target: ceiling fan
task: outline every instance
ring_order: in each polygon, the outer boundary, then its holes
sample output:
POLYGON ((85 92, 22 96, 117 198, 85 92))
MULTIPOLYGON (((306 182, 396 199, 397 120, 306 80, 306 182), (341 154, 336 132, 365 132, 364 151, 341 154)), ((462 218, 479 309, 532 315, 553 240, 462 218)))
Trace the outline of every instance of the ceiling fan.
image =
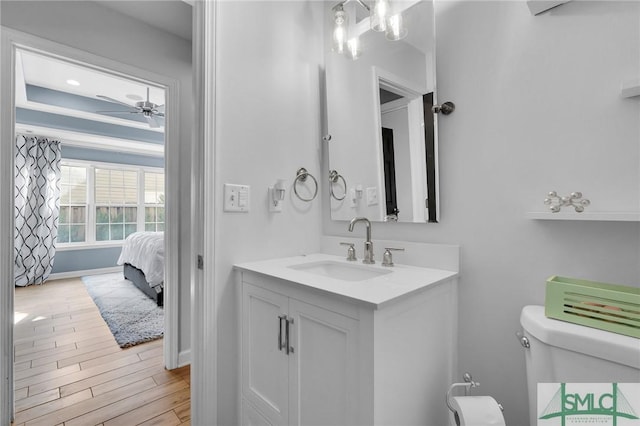
POLYGON ((131 105, 104 95, 95 95, 99 98, 135 109, 128 111, 95 111, 98 113, 132 114, 142 114, 151 128, 157 128, 161 126, 156 117, 163 117, 166 115, 159 109, 164 109, 164 105, 158 105, 149 101, 149 89, 147 86, 147 97, 146 101, 142 100, 137 102, 133 105, 131 105))

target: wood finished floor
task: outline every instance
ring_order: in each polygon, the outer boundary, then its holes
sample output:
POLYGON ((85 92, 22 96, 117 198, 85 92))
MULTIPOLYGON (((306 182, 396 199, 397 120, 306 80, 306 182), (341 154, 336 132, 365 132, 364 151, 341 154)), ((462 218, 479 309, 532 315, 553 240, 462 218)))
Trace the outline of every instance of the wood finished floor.
POLYGON ((15 426, 69 426, 190 425, 190 371, 188 366, 170 371, 163 369, 162 339, 125 349, 120 349, 80 279, 50 281, 45 285, 16 288, 15 295, 16 324, 14 330, 14 352, 15 426))

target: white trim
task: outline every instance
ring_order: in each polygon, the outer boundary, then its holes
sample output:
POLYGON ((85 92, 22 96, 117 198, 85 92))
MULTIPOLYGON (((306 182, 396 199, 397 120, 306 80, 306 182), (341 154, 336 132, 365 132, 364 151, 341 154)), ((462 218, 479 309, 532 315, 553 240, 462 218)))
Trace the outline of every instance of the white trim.
POLYGON ((61 251, 59 252, 68 251, 82 250, 99 249, 117 247, 122 247, 124 242, 125 241, 120 240, 116 241, 88 243, 86 242, 80 243, 68 243, 64 244, 59 242, 56 247, 56 251, 61 251))
POLYGON ((50 274, 48 280, 66 279, 71 278, 76 278, 84 276, 105 274, 119 272, 123 270, 123 266, 116 266, 114 267, 102 268, 96 269, 82 270, 54 273, 50 274))
POLYGON ((168 177, 165 182, 168 202, 166 206, 165 255, 165 336, 163 340, 166 368, 177 368, 178 354, 178 281, 178 250, 170 247, 169 242, 174 244, 178 241, 179 199, 178 177, 179 157, 179 89, 177 80, 86 52, 2 26, 2 41, 0 53, 0 95, 3 100, 0 104, 0 176, 2 183, 0 189, 0 265, 0 312, 0 398, 0 424, 8 424, 13 416, 13 284, 13 211, 14 205, 13 182, 13 148, 15 117, 13 107, 15 103, 14 82, 15 49, 30 50, 54 56, 60 56, 99 70, 147 84, 165 86, 167 105, 165 131, 166 150, 165 173, 168 177))
POLYGON ((216 204, 216 144, 215 134, 216 106, 215 100, 216 96, 215 78, 216 74, 216 18, 217 0, 195 1, 193 24, 193 44, 194 96, 196 116, 194 126, 194 144, 192 172, 198 173, 191 178, 198 196, 194 197, 193 221, 191 231, 195 250, 194 255, 203 253, 204 267, 203 271, 192 269, 192 335, 191 339, 192 353, 191 375, 192 391, 191 397, 192 421, 193 425, 217 424, 218 405, 217 390, 218 347, 217 340, 218 315, 215 280, 216 204))
POLYGON ((0 100, 0 135, 0 195, 0 284, 0 303, 0 424, 10 424, 14 417, 13 366, 14 278, 14 260, 13 243, 14 218, 13 214, 14 204, 14 128, 15 118, 13 105, 15 100, 13 80, 14 76, 14 56, 12 35, 1 26, 0 65, 0 100))
POLYGON ((165 97, 166 101, 165 138, 165 194, 166 198, 165 207, 165 224, 164 239, 165 259, 164 312, 165 318, 164 327, 163 352, 166 369, 174 369, 178 367, 179 329, 179 300, 180 294, 179 281, 179 249, 176 245, 180 240, 179 228, 180 224, 179 168, 180 156, 180 94, 177 80, 173 79, 170 84, 166 85, 165 97))
POLYGON ((189 348, 188 350, 180 351, 178 355, 178 367, 183 367, 187 365, 191 364, 191 351, 189 348))
POLYGON ((56 129, 48 127, 22 124, 18 123, 16 126, 16 132, 21 133, 31 133, 61 139, 63 146, 70 146, 100 150, 121 152, 158 157, 164 156, 165 148, 163 145, 116 138, 103 136, 99 136, 65 130, 56 129))
POLYGON ((105 162, 74 159, 67 159, 63 158, 61 161, 62 165, 85 167, 93 166, 98 168, 107 169, 139 170, 144 171, 156 173, 161 172, 165 172, 164 168, 149 166, 143 166, 127 164, 105 162))

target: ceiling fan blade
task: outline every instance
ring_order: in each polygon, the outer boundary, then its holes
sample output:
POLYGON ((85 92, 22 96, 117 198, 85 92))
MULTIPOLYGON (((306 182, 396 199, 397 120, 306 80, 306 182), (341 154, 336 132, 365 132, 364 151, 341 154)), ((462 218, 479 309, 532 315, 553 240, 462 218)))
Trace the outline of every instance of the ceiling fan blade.
POLYGON ((110 102, 117 103, 126 106, 130 108, 134 108, 134 106, 123 102, 103 95, 95 95, 99 98, 106 100, 110 102))
POLYGON ((111 114, 115 113, 116 114, 124 114, 135 113, 139 113, 139 111, 95 111, 95 113, 102 114, 108 113, 111 114))
POLYGON ((160 113, 154 113, 155 116, 165 117, 165 114, 163 113, 158 112, 160 113))
POLYGON ((145 115, 145 117, 151 129, 152 128, 156 128, 160 127, 160 126, 157 120, 151 115, 145 115))

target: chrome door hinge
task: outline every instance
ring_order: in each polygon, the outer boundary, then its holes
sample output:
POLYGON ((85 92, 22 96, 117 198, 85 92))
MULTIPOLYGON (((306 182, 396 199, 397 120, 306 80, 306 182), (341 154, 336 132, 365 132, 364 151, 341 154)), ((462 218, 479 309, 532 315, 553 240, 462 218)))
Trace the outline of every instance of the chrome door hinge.
POLYGON ((202 255, 198 255, 197 258, 197 269, 203 270, 204 266, 204 262, 203 257, 202 255))

